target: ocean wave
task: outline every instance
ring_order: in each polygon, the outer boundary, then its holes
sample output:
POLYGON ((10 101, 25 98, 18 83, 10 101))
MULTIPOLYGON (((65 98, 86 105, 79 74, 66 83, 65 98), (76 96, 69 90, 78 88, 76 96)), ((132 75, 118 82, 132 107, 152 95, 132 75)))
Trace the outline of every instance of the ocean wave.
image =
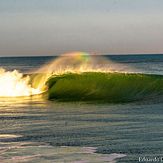
POLYGON ((62 101, 95 101, 116 102, 129 102, 133 101, 149 99, 159 97, 161 98, 163 94, 163 76, 161 75, 138 74, 120 73, 115 73, 95 72, 85 72, 81 73, 68 73, 60 75, 55 75, 51 76, 47 83, 48 87, 48 91, 47 93, 50 100, 54 99, 62 101))

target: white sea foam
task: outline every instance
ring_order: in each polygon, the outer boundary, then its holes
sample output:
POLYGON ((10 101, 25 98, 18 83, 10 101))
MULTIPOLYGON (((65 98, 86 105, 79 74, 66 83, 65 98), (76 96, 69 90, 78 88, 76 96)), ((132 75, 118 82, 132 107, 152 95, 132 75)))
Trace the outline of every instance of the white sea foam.
POLYGON ((127 155, 114 153, 112 154, 106 154, 96 153, 97 149, 98 148, 92 147, 77 147, 63 146, 59 147, 51 146, 47 144, 42 144, 31 142, 25 142, 21 143, 15 142, 17 143, 8 144, 8 143, 1 145, 0 152, 0 158, 4 163, 11 162, 52 162, 61 163, 65 162, 68 163, 96 163, 103 162, 116 163, 117 159, 125 157, 127 155))

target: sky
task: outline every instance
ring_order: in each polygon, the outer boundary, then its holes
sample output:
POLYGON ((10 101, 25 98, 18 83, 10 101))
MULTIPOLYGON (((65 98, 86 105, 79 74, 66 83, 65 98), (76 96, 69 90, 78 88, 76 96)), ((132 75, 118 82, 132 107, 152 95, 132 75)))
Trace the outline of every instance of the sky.
POLYGON ((0 56, 25 56, 56 55, 76 51, 83 51, 98 54, 132 54, 163 53, 163 0, 87 0, 0 0, 0 56))

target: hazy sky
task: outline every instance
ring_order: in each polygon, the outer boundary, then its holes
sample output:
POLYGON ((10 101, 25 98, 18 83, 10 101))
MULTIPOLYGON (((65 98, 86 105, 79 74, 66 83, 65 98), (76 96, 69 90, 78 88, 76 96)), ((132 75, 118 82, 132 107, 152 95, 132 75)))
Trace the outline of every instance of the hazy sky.
POLYGON ((13 56, 28 55, 54 55, 72 51, 82 51, 93 52, 101 54, 147 53, 163 53, 163 0, 0 0, 0 56, 8 56, 15 55, 13 56))

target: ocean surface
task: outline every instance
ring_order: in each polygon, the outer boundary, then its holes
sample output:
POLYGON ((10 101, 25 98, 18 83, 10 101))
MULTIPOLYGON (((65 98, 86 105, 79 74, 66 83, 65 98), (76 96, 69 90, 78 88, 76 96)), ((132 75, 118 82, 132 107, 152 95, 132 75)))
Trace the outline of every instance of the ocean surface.
MULTIPOLYGON (((50 101, 40 96, 31 96, 33 97, 9 98, 0 98, 0 162, 5 163, 11 162, 50 163, 88 163, 117 162, 124 163, 137 162, 144 157, 151 159, 157 157, 161 161, 161 157, 163 157, 163 103, 159 100, 149 100, 124 103, 104 103, 82 102, 62 102, 50 101)), ((136 73, 163 75, 163 55, 115 55, 103 56, 107 59, 110 60, 116 64, 124 65, 124 67, 129 67, 129 72, 136 73)), ((0 67, 4 68, 9 71, 16 69, 23 73, 29 73, 39 68, 57 57, 0 57, 0 67)))

